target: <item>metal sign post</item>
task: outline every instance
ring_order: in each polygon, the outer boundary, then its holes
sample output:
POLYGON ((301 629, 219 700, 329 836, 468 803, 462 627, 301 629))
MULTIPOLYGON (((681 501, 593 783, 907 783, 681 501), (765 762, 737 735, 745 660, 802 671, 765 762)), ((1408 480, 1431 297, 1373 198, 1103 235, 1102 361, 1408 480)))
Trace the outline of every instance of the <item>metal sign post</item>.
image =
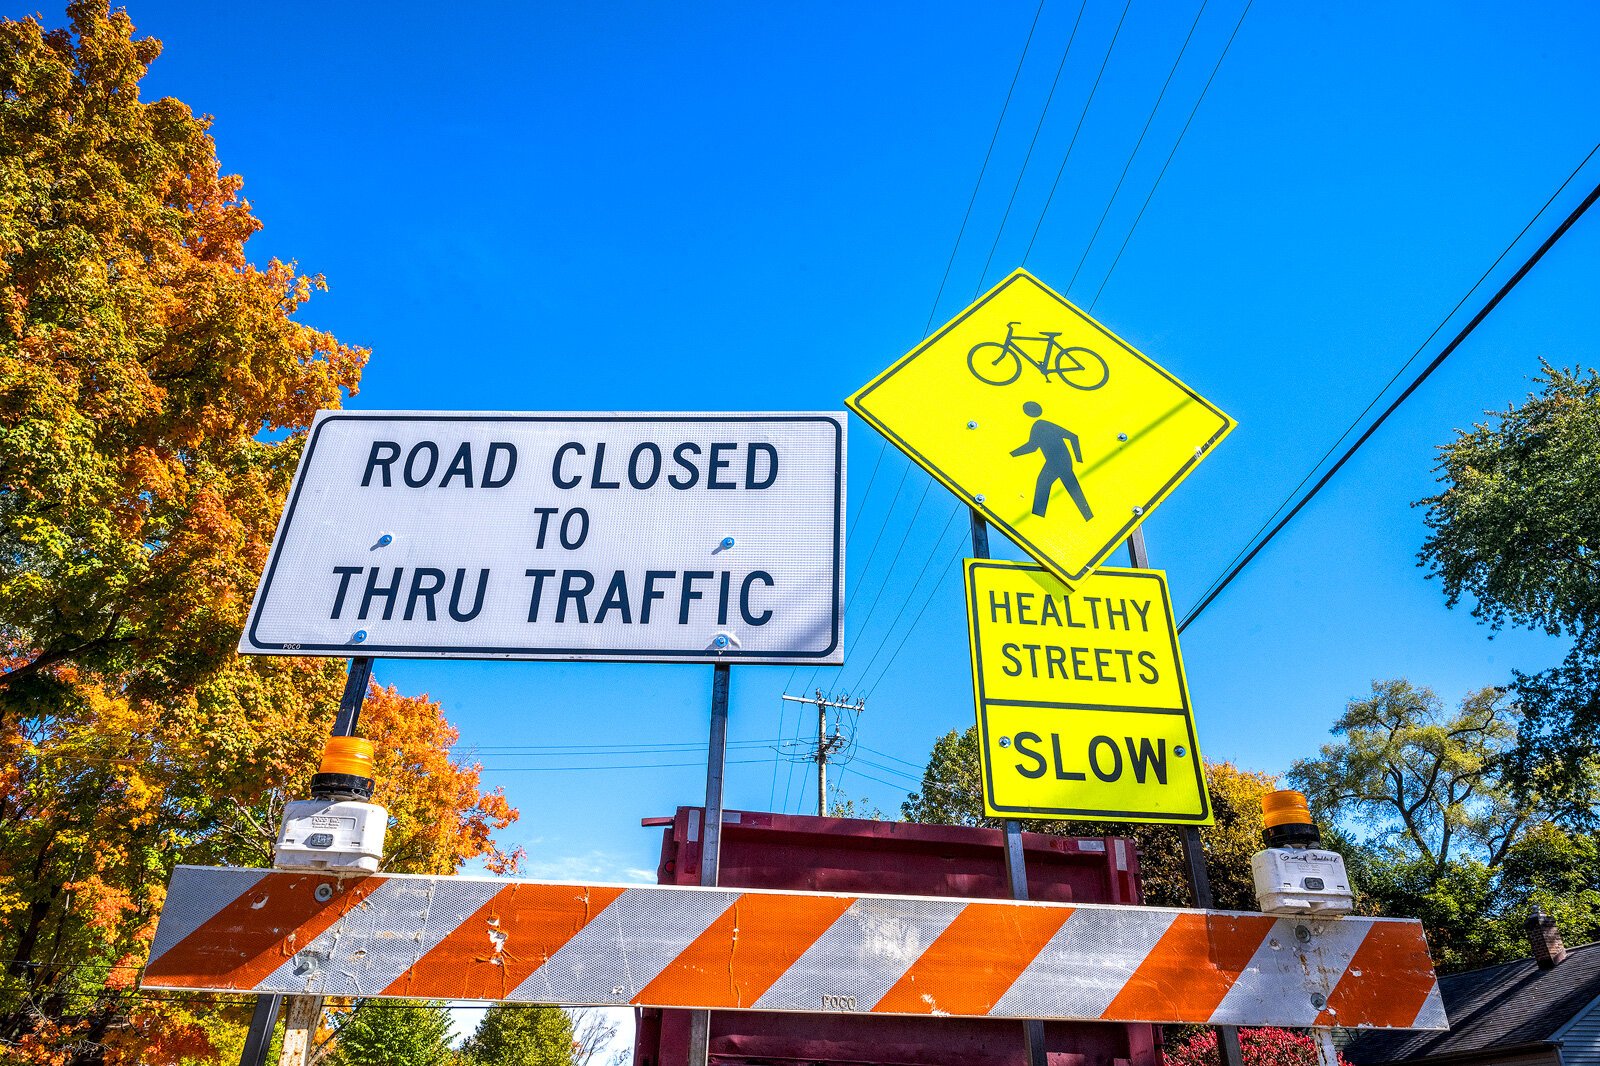
MULTIPOLYGON (((728 708, 731 678, 730 665, 717 663, 713 669, 713 678, 707 763, 706 794, 700 866, 700 885, 710 887, 717 886, 719 875, 728 708)), ((705 1010, 692 1011, 690 1022, 689 1066, 705 1066, 708 1060, 709 1044, 710 1011, 705 1010)))
MULTIPOLYGON (((1185 825, 1181 828, 1188 877, 1197 907, 1208 909, 1214 906, 1200 831, 1198 825, 1185 825)), ((1237 1030, 1235 1026, 1217 1026, 1218 1044, 1223 1066, 1243 1066, 1243 1058, 1237 1030)), ((1134 529, 1127 542, 1130 564, 1137 569, 1150 569, 1149 559, 1143 529, 1134 529)))
MULTIPOLYGON (((315 1019, 320 1013, 322 997, 264 995, 259 997, 252 1015, 240 1061, 240 1066, 264 1066, 281 1001, 288 998, 285 1012, 286 1035, 280 1056, 280 1066, 297 1066, 305 1061, 306 1048, 315 1031, 315 1019), (307 1028, 303 1023, 307 1015, 313 1019, 306 1039, 290 1039, 291 1030, 307 1028)), ((365 697, 370 686, 374 663, 373 657, 353 657, 350 661, 347 678, 331 733, 335 736, 354 736, 365 697)))
MULTIPOLYGON (((1026 865, 1019 820, 1007 818, 1004 823, 1005 862, 1008 886, 1013 899, 1024 901, 1029 899, 1026 865)), ((1047 1066, 1047 1057, 1042 1020, 1028 1019, 1023 1022, 1024 1047, 1028 1066, 1047 1066)), ((973 557, 985 559, 989 558, 988 532, 984 515, 974 508, 970 512, 973 557)), ((1240 1066, 1229 1062, 1226 1066, 1240 1066)))

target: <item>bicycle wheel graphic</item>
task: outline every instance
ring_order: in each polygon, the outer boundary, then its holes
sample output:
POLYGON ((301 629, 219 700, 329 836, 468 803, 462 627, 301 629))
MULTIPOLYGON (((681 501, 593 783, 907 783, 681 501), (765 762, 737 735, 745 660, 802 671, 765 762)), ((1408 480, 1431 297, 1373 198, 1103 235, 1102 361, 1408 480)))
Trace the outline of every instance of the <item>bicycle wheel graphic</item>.
POLYGON ((1002 342, 980 342, 969 351, 968 366, 973 375, 987 384, 999 386, 1007 385, 1017 380, 1021 373, 1021 361, 1017 353, 1002 342))
POLYGON ((1053 370, 1057 377, 1067 386, 1084 391, 1093 391, 1103 386, 1109 378, 1109 369, 1105 359, 1092 350, 1081 347, 1060 348, 1053 370))

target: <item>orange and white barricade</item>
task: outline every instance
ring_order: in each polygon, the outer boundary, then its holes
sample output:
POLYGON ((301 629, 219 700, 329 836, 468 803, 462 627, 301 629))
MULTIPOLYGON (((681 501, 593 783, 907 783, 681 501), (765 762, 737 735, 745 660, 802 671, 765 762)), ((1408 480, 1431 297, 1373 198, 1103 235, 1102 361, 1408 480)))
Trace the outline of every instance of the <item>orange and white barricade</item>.
POLYGON ((679 1008, 1245 1025, 1446 1028, 1447 1023, 1420 922, 1352 916, 1322 919, 1163 908, 662 886, 587 885, 451 876, 377 875, 355 879, 267 870, 179 867, 174 876, 142 981, 145 988, 679 1008))

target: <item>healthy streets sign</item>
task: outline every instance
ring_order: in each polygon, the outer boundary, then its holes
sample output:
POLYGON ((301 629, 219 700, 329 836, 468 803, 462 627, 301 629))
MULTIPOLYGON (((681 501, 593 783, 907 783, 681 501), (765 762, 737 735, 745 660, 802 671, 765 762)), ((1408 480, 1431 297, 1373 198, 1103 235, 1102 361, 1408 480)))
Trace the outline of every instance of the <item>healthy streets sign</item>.
POLYGON ((844 439, 843 414, 546 414, 321 412, 314 423, 241 644, 243 653, 414 657, 839 664, 842 660, 844 439))

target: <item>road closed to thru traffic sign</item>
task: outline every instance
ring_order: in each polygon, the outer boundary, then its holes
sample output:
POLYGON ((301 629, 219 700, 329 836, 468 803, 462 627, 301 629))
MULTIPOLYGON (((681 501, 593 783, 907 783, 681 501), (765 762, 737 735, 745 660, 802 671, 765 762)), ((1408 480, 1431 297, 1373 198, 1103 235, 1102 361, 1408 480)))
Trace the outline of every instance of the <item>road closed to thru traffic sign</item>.
POLYGON ((996 560, 967 559, 966 582, 985 810, 990 815, 1201 824, 1213 822, 1164 573, 1158 571, 1102 568, 1070 589, 1044 569, 1029 564, 996 560))
POLYGON ((810 663, 842 663, 844 421, 841 413, 736 414, 321 412, 313 425, 241 644, 242 653, 352 656, 810 663))

